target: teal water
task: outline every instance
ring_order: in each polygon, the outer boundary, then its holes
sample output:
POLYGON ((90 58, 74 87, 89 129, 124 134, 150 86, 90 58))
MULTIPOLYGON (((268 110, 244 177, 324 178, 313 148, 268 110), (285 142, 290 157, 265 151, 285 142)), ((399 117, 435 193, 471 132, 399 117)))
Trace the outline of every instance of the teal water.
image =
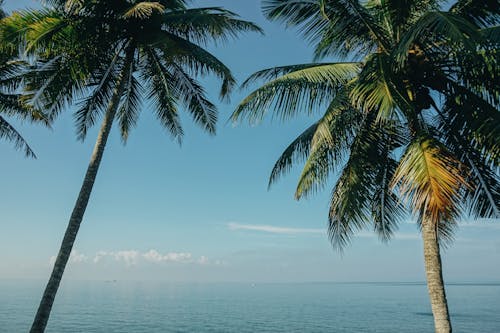
MULTIPOLYGON (((141 332, 325 332, 333 333, 364 332, 396 333, 409 332, 432 332, 433 325, 425 284, 376 283, 354 284, 320 283, 308 284, 177 284, 136 282, 69 282, 64 283, 57 298, 47 332, 79 332, 98 333, 141 332)), ((455 332, 489 333, 500 332, 500 284, 453 284, 446 286, 455 332)), ((41 292, 42 283, 22 281, 0 281, 0 332, 27 332, 41 292)))

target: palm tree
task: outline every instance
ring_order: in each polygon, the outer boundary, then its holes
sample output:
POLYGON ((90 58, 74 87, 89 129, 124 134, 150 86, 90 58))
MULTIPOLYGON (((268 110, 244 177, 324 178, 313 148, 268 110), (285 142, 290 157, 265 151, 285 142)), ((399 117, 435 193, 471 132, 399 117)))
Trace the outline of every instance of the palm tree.
POLYGON ((452 332, 442 273, 440 247, 450 243, 460 216, 499 217, 500 188, 499 169, 500 148, 499 79, 499 0, 485 1, 457 0, 447 11, 441 8, 445 1, 337 0, 264 0, 262 9, 267 17, 295 27, 314 45, 315 59, 336 58, 344 61, 286 66, 262 70, 249 77, 244 86, 259 80, 267 81, 239 104, 232 117, 235 122, 245 117, 252 122, 260 121, 271 108, 283 121, 301 112, 311 114, 318 109, 325 110, 323 116, 294 140, 278 159, 271 173, 270 185, 289 171, 294 164, 305 162, 294 196, 299 199, 325 187, 329 174, 340 174, 332 191, 328 218, 330 240, 335 248, 343 250, 355 232, 370 225, 383 241, 389 240, 408 210, 414 215, 422 233, 427 281, 436 332, 452 332))
POLYGON ((202 47, 211 41, 223 41, 245 31, 261 31, 254 24, 239 19, 237 15, 221 8, 187 8, 187 1, 181 0, 142 1, 118 0, 114 1, 84 0, 52 0, 52 7, 34 11, 24 11, 16 13, 9 18, 10 39, 19 43, 23 43, 27 54, 38 58, 38 68, 28 77, 26 86, 32 105, 44 107, 51 119, 69 104, 82 95, 75 116, 79 139, 85 138, 88 130, 102 114, 103 119, 87 171, 51 274, 30 332, 44 332, 58 287, 68 260, 90 196, 113 122, 118 121, 122 140, 126 141, 130 131, 136 124, 143 99, 148 100, 162 126, 177 140, 181 140, 183 133, 179 118, 178 105, 184 106, 198 124, 209 133, 215 133, 217 116, 216 106, 208 100, 202 87, 195 77, 199 75, 214 74, 221 80, 220 96, 226 98, 236 82, 230 70, 214 56, 202 47))
MULTIPOLYGON (((6 120, 4 116, 15 117, 25 120, 38 121, 45 120, 42 113, 30 107, 21 101, 23 96, 16 91, 22 80, 22 74, 26 63, 18 59, 18 50, 15 46, 4 39, 4 35, 2 34, 4 21, 6 13, 0 8, 0 138, 4 139, 13 143, 15 148, 23 151, 27 157, 35 157, 35 154, 21 134, 6 120)), ((0 7, 3 5, 3 0, 0 3, 0 7)))

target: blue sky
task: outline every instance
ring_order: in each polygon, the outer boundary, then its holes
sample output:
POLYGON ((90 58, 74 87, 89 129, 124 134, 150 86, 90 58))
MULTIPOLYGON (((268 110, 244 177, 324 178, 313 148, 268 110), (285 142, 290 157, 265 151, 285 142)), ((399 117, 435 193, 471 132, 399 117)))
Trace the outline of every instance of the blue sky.
MULTIPOLYGON (((303 116, 285 124, 267 121, 258 126, 244 124, 234 127, 227 120, 235 106, 250 90, 235 91, 229 104, 218 102, 214 80, 203 80, 212 99, 218 103, 220 118, 217 136, 209 137, 184 116, 185 138, 180 147, 161 129, 148 109, 144 108, 138 127, 132 133, 126 146, 122 145, 116 131, 112 133, 65 279, 112 279, 184 281, 424 281, 422 246, 417 227, 409 221, 402 224, 394 240, 387 244, 380 243, 370 230, 362 231, 342 256, 332 250, 326 235, 326 221, 329 193, 328 189, 310 199, 298 202, 292 198, 299 167, 267 192, 267 179, 274 162, 286 145, 314 120, 303 116)), ((91 130, 85 142, 77 141, 70 109, 58 119, 51 130, 28 124, 17 124, 37 153, 38 160, 27 160, 6 142, 0 142, 0 173, 1 177, 0 204, 0 278, 46 278, 49 274, 51 257, 56 254, 84 174, 98 129, 91 130)), ((239 82, 254 71, 271 66, 308 62, 312 59, 311 50, 293 31, 265 21, 261 14, 258 0, 200 1, 195 2, 201 6, 223 6, 260 25, 267 35, 247 34, 225 45, 208 47, 232 69, 239 82)), ((452 246, 444 252, 444 274, 447 281, 500 281, 500 223, 494 221, 464 222, 452 246)), ((6 10, 38 6, 37 2, 6 0, 6 10)))

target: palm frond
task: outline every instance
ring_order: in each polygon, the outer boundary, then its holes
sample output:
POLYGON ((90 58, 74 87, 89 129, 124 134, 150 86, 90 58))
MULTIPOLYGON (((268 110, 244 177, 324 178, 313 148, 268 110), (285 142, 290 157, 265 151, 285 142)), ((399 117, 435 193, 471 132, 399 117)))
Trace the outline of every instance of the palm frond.
POLYGON ((263 4, 263 11, 269 19, 280 20, 290 26, 297 26, 302 34, 312 42, 316 44, 315 54, 317 59, 330 55, 337 55, 346 56, 347 54, 376 48, 377 43, 383 49, 387 49, 386 33, 367 9, 358 0, 311 0, 307 1, 293 0, 265 0, 263 4))
POLYGON ((494 26, 487 28, 481 29, 480 32, 484 39, 488 41, 497 45, 499 45, 500 43, 500 26, 496 25, 498 26, 494 26))
POLYGON ((347 246, 355 232, 366 227, 370 221, 371 214, 371 202, 374 192, 374 182, 378 165, 377 164, 377 143, 370 138, 376 133, 372 129, 374 122, 372 117, 365 119, 361 128, 358 132, 350 150, 350 156, 334 186, 330 202, 329 214, 328 219, 329 223, 328 230, 330 240, 334 248, 341 252, 347 246))
POLYGON ((409 98, 402 88, 397 75, 392 69, 392 59, 384 54, 376 53, 371 55, 353 85, 350 93, 350 97, 354 106, 366 111, 371 110, 376 110, 377 114, 377 121, 387 121, 398 115, 397 112, 406 113, 411 112, 413 107, 409 101, 409 98))
POLYGON ((119 108, 117 113, 117 117, 119 121, 120 131, 123 143, 126 143, 131 129, 136 126, 140 112, 141 98, 143 91, 142 86, 134 75, 135 70, 135 66, 132 64, 127 75, 126 82, 124 90, 125 90, 122 103, 119 108))
POLYGON ((445 126, 449 128, 455 136, 463 138, 477 151, 481 151, 483 155, 487 157, 488 162, 495 166, 500 165, 500 114, 496 108, 479 96, 467 89, 457 84, 450 84, 453 90, 449 95, 444 104, 443 111, 447 120, 441 127, 445 126))
POLYGON ((500 20, 499 10, 500 4, 499 0, 484 0, 480 1, 468 0, 457 0, 455 4, 450 8, 450 12, 459 15, 472 22, 482 27, 486 27, 493 24, 498 24, 500 20))
POLYGON ((178 64, 171 64, 170 68, 172 81, 172 87, 177 98, 182 101, 192 115, 195 122, 202 126, 205 130, 211 134, 215 134, 217 118, 217 110, 214 104, 207 99, 203 87, 186 73, 178 64))
POLYGON ((482 40, 478 29, 472 24, 464 18, 452 13, 437 11, 428 12, 424 15, 416 22, 403 34, 399 43, 395 49, 394 53, 398 61, 402 62, 406 60, 409 51, 412 46, 416 44, 423 45, 436 45, 438 40, 443 46, 459 46, 464 47, 469 50, 474 50, 477 44, 482 40))
POLYGON ((393 41, 398 41, 400 38, 402 33, 411 27, 411 25, 423 15, 429 11, 434 11, 439 10, 442 0, 422 0, 418 1, 414 0, 377 0, 368 2, 368 7, 380 16, 379 21, 384 23, 388 26, 387 30, 391 32, 393 41))
POLYGON ((145 50, 145 56, 142 62, 141 71, 142 69, 142 78, 149 86, 149 90, 148 99, 153 101, 156 115, 161 124, 171 135, 175 139, 180 143, 184 133, 180 121, 175 98, 171 88, 172 83, 170 74, 161 61, 160 57, 156 53, 152 48, 145 50))
POLYGON ((274 108, 276 114, 283 120, 288 119, 299 112, 311 113, 318 107, 330 102, 342 86, 350 81, 357 72, 359 68, 357 63, 332 63, 303 68, 286 74, 267 83, 253 92, 239 104, 237 108, 231 117, 234 122, 244 117, 248 118, 250 122, 260 121, 270 108, 274 108))
POLYGON ((221 99, 227 98, 237 82, 228 67, 213 55, 201 47, 189 41, 169 33, 163 33, 158 39, 154 46, 156 48, 163 51, 162 59, 167 63, 176 63, 188 69, 195 75, 200 75, 213 74, 219 78, 222 82, 220 92, 221 99))
MULTIPOLYGON (((458 110, 453 109, 460 106, 453 101, 447 101, 441 111, 437 110, 439 115, 438 120, 439 130, 447 146, 464 164, 469 166, 470 172, 467 182, 470 184, 470 188, 464 188, 464 199, 468 214, 478 218, 500 217, 500 211, 498 205, 500 201, 500 179, 495 169, 498 171, 498 158, 492 157, 488 149, 481 145, 481 141, 474 140, 469 131, 475 125, 471 124, 463 123, 463 114, 468 115, 475 113, 466 109, 458 110)), ((492 122, 492 120, 486 120, 486 124, 492 122)), ((497 145, 500 145, 496 137, 497 145)))
MULTIPOLYGON (((425 221, 437 225, 454 223, 459 215, 461 207, 460 194, 462 189, 471 186, 466 182, 467 174, 465 166, 458 161, 442 144, 432 138, 424 136, 413 141, 407 148, 394 175, 391 185, 403 195, 404 200, 413 209, 413 213, 419 216, 419 221, 425 221)), ((441 235, 446 239, 449 235, 445 233, 441 235)), ((443 226, 442 230, 450 230, 443 226)))
POLYGON ((36 158, 35 154, 31 148, 21 134, 11 125, 0 115, 0 139, 4 139, 13 143, 15 148, 23 151, 26 157, 36 158))
POLYGON ((394 233, 397 229, 402 217, 404 216, 405 208, 401 203, 398 197, 390 187, 390 183, 397 167, 397 162, 391 155, 390 150, 385 150, 380 157, 383 161, 380 169, 376 176, 374 194, 371 204, 371 214, 375 232, 383 242, 388 242, 392 237, 394 233))
POLYGON ((364 118, 354 140, 350 146, 350 155, 334 187, 330 203, 329 220, 329 234, 333 246, 340 251, 348 244, 354 232, 363 228, 372 221, 374 222, 374 229, 383 240, 390 239, 403 213, 403 208, 398 202, 388 184, 390 175, 394 172, 395 159, 392 155, 395 149, 404 144, 405 138, 395 123, 387 122, 381 124, 377 122, 374 113, 368 113, 364 118))
POLYGON ((481 156, 467 151, 463 154, 470 167, 471 173, 469 182, 472 187, 465 189, 465 200, 469 215, 471 215, 476 218, 500 218, 500 178, 497 171, 492 170, 481 156))
POLYGON ((321 36, 318 40, 315 50, 315 58, 319 59, 329 56, 346 56, 353 53, 356 56, 363 55, 370 51, 381 50, 386 53, 390 48, 389 39, 389 33, 385 28, 369 10, 366 5, 358 0, 319 0, 323 15, 328 21, 328 25, 321 32, 321 36))
POLYGON ((305 165, 299 179, 295 195, 296 199, 305 197, 324 188, 328 178, 343 161, 351 146, 363 121, 363 113, 349 106, 332 103, 328 109, 324 117, 319 121, 315 132, 311 139, 309 151, 305 165))
POLYGON ((68 38, 68 34, 72 31, 67 29, 69 23, 60 12, 56 10, 46 8, 39 10, 25 10, 13 13, 3 21, 2 34, 6 41, 10 42, 17 45, 24 45, 24 50, 28 55, 32 56, 49 52, 62 40, 68 38))
POLYGON ((193 8, 168 12, 163 15, 163 22, 165 31, 197 43, 206 45, 207 43, 220 40, 225 41, 231 38, 236 38, 240 32, 256 32, 263 33, 262 29, 253 23, 239 19, 239 16, 232 12, 218 7, 208 7, 206 8, 193 8))
POLYGON ((163 5, 158 2, 141 1, 141 2, 136 3, 129 9, 123 14, 123 17, 129 19, 127 18, 145 19, 150 17, 156 12, 161 13, 166 9, 163 5))
MULTIPOLYGON (((247 78, 241 85, 241 89, 247 88, 251 84, 261 80, 268 81, 279 78, 281 76, 294 72, 301 70, 306 69, 328 65, 334 65, 338 63, 308 63, 306 64, 299 64, 283 66, 275 67, 264 69, 254 73, 247 78)), ((344 62, 344 64, 351 64, 360 68, 361 68, 362 64, 357 62, 347 63, 349 62, 344 62)))
POLYGON ((75 112, 75 118, 76 122, 78 139, 83 140, 85 139, 88 129, 92 127, 98 118, 107 108, 110 102, 117 85, 118 75, 124 64, 120 62, 121 59, 120 54, 121 50, 118 50, 111 61, 103 71, 98 72, 96 76, 91 80, 96 82, 97 84, 87 83, 88 88, 92 89, 92 93, 80 103, 81 107, 75 112))

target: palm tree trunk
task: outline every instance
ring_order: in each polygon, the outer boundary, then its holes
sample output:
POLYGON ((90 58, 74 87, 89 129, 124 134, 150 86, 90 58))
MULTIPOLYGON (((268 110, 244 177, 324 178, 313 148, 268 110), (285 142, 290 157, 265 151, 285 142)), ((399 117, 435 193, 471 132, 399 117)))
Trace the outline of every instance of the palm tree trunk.
POLYGON ((56 294, 58 290, 66 265, 68 261, 81 223, 84 215, 106 145, 119 104, 122 95, 125 87, 126 79, 126 75, 130 68, 133 57, 133 49, 132 52, 128 52, 125 60, 125 64, 119 77, 110 102, 107 109, 99 132, 85 177, 71 216, 57 257, 49 280, 45 289, 30 331, 32 333, 43 333, 47 324, 56 294))
POLYGON ((431 304, 433 314, 436 333, 451 333, 452 331, 444 285, 442 273, 442 266, 437 231, 437 226, 429 220, 423 222, 422 227, 422 232, 424 247, 424 257, 428 288, 431 304))

